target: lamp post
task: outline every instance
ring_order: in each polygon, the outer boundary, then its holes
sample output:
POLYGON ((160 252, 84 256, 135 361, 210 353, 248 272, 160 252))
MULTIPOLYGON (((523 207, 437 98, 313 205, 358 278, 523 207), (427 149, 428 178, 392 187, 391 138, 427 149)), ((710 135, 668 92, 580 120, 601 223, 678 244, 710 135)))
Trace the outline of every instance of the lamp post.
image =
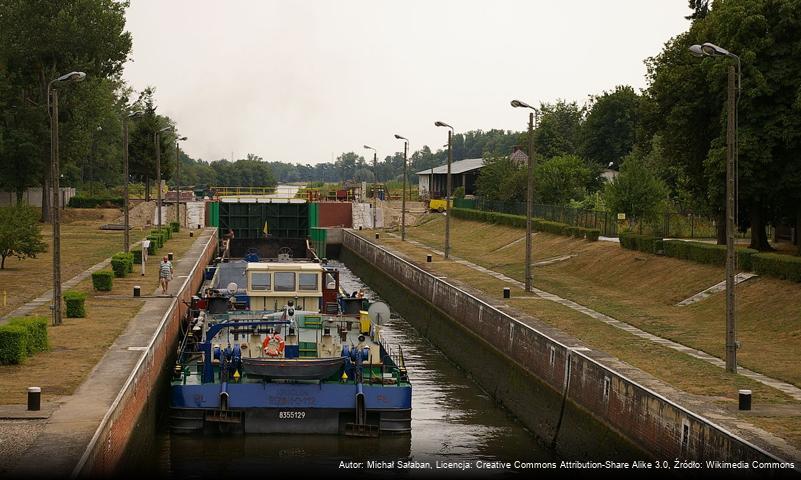
POLYGON ((397 134, 395 134, 395 138, 404 141, 404 159, 403 180, 402 203, 401 228, 401 235, 402 241, 405 241, 405 213, 406 199, 407 177, 407 165, 408 139, 397 134))
POLYGON ((175 204, 176 212, 176 221, 180 227, 180 197, 181 193, 180 186, 180 167, 179 146, 179 142, 187 140, 186 136, 181 137, 176 137, 176 200, 175 204))
POLYGON ((525 264, 524 272, 525 274, 525 292, 531 292, 532 288, 532 219, 533 197, 533 182, 534 152, 533 131, 535 114, 537 110, 533 107, 526 103, 518 100, 511 100, 511 106, 515 108, 526 108, 530 109, 529 116, 528 133, 529 139, 527 169, 526 215, 526 241, 525 264))
POLYGON ((159 229, 162 228, 162 209, 161 207, 162 203, 161 180, 160 151, 160 135, 161 133, 170 129, 170 127, 165 127, 155 132, 154 137, 154 142, 156 157, 157 181, 157 224, 159 229))
POLYGON ((58 86, 83 81, 87 75, 83 72, 72 72, 50 81, 47 87, 47 93, 51 127, 51 179, 53 208, 52 213, 53 244, 52 249, 53 275, 53 311, 52 322, 53 326, 62 324, 61 295, 60 243, 60 188, 59 181, 60 177, 59 158, 58 107, 58 86))
POLYGON ((377 218, 377 190, 376 186, 377 180, 377 153, 376 149, 367 145, 363 145, 365 149, 369 149, 374 151, 373 166, 374 179, 373 188, 373 229, 377 228, 376 220, 377 218))
POLYGON ((129 220, 129 136, 128 123, 130 118, 137 118, 143 115, 143 111, 136 111, 123 116, 123 174, 124 180, 123 185, 124 207, 124 231, 123 240, 124 252, 128 253, 130 249, 129 220))
POLYGON ((450 252, 450 220, 451 212, 450 213, 451 204, 450 206, 452 186, 451 174, 452 152, 452 145, 453 127, 440 121, 436 121, 434 126, 441 127, 445 127, 449 129, 448 136, 448 159, 447 166, 446 189, 446 213, 445 236, 444 258, 448 260, 450 252))
POLYGON ((735 304, 735 258, 734 235, 736 210, 735 197, 735 177, 737 157, 737 99, 739 95, 741 68, 740 58, 727 50, 710 43, 705 43, 701 45, 692 45, 689 49, 692 55, 699 57, 717 57, 724 56, 735 60, 737 65, 730 65, 728 69, 727 120, 727 153, 726 176, 726 343, 725 347, 726 353, 725 364, 726 372, 737 373, 736 352, 737 354, 735 304))

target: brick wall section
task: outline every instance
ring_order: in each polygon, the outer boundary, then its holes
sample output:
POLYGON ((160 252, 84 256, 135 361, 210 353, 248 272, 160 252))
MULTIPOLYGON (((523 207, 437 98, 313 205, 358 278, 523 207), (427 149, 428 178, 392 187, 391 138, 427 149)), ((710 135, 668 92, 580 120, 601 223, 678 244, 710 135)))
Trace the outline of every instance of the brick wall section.
MULTIPOLYGON (((558 392, 564 392, 565 383, 569 380, 568 400, 657 459, 753 461, 780 461, 775 457, 718 426, 606 367, 578 351, 572 349, 508 315, 470 294, 434 276, 377 245, 347 230, 343 239, 343 246, 389 277, 394 278, 410 291, 438 308, 451 319, 477 335, 519 366, 558 392), (683 444, 683 431, 686 425, 689 434, 683 444), (570 375, 566 378, 568 362, 570 375)), ((537 408, 530 405, 519 408, 537 408)))
POLYGON ((170 367, 167 362, 174 354, 180 329, 180 317, 186 313, 186 306, 183 301, 189 302, 192 295, 196 293, 204 279, 204 268, 212 260, 217 248, 217 230, 208 239, 201 254, 164 315, 160 324, 152 337, 149 347, 130 375, 129 380, 123 387, 111 408, 110 415, 102 422, 75 471, 81 476, 100 477, 109 477, 113 475, 138 420, 148 402, 150 395, 157 390, 159 381, 163 380, 163 373, 170 367))

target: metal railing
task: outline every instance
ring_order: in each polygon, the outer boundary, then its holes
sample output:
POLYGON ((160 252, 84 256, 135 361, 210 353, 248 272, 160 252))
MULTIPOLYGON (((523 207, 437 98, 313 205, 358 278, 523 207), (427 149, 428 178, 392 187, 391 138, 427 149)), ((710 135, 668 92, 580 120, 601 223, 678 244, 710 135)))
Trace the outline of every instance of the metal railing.
MULTIPOLYGON (((690 213, 666 212, 660 215, 653 221, 618 221, 616 213, 600 210, 589 210, 557 205, 535 204, 532 209, 534 217, 581 227, 599 229, 602 236, 616 237, 621 226, 638 233, 666 238, 716 238, 716 221, 708 217, 690 213)), ((454 203, 455 208, 466 208, 525 216, 525 202, 503 202, 478 198, 468 200, 455 198, 454 203)), ((747 232, 738 232, 738 237, 743 238, 747 236, 747 232)))

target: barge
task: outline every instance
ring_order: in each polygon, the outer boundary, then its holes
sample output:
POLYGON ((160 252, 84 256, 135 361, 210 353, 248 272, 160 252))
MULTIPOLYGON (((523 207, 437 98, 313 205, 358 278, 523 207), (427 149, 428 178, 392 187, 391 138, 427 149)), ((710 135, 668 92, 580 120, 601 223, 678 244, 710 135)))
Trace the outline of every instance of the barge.
POLYGON ((400 348, 391 348, 381 337, 382 324, 389 319, 389 310, 384 304, 348 295, 340 289, 338 271, 312 254, 310 258, 291 258, 291 251, 283 249, 276 259, 264 261, 252 250, 242 259, 218 259, 207 270, 207 279, 191 304, 170 385, 170 429, 176 433, 221 432, 240 433, 296 433, 333 434, 370 437, 392 434, 409 434, 411 429, 411 387, 400 348))

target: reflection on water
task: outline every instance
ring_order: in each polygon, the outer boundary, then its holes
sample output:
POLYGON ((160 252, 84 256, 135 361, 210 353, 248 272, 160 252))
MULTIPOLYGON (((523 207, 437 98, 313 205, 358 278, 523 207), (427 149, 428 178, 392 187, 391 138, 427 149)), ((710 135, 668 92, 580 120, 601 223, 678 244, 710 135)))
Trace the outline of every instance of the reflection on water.
MULTIPOLYGON (((316 435, 191 436, 171 434, 162 426, 151 444, 151 451, 138 453, 144 459, 136 464, 150 473, 181 478, 220 477, 276 468, 305 470, 336 469, 340 461, 395 460, 399 459, 421 461, 500 460, 547 461, 556 459, 554 453, 538 444, 535 438, 443 355, 425 339, 404 319, 396 317, 385 323, 382 333, 388 343, 402 347, 413 390, 412 434, 404 436, 384 436, 377 439, 366 439, 316 435)), ((375 294, 341 264, 336 264, 340 268, 343 287, 347 292, 365 288, 368 297, 375 299, 375 294)))

